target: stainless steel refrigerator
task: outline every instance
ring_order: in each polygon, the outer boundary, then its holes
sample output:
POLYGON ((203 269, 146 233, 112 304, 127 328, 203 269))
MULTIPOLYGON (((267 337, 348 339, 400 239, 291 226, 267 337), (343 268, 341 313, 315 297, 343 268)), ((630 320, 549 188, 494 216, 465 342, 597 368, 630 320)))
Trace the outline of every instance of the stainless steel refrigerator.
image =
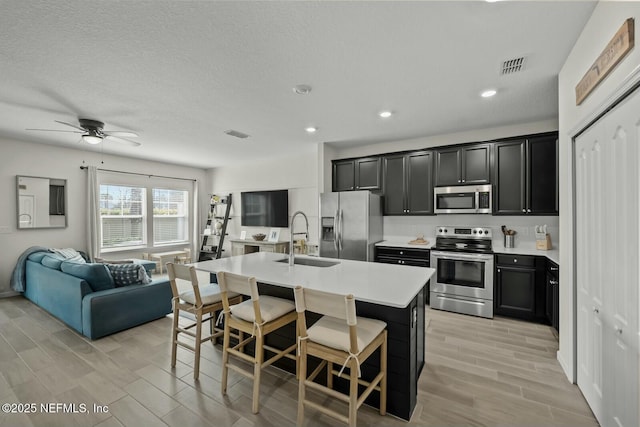
POLYGON ((374 244, 383 239, 383 222, 381 197, 368 191, 348 191, 340 192, 324 193, 320 195, 320 256, 325 257, 365 261, 373 261, 374 255, 374 244))

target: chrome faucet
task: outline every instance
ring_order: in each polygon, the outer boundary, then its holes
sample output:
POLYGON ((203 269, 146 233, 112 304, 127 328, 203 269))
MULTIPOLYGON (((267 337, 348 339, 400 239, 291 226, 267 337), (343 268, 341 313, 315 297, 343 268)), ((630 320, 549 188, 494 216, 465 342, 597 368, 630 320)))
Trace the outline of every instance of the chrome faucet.
POLYGON ((299 235, 304 234, 307 241, 309 237, 309 225, 307 216, 301 211, 296 211, 291 218, 290 230, 289 261, 289 266, 294 266, 294 248, 293 243, 294 239, 294 235, 299 235), (294 220, 299 213, 304 217, 306 224, 306 232, 302 232, 294 233, 294 220))

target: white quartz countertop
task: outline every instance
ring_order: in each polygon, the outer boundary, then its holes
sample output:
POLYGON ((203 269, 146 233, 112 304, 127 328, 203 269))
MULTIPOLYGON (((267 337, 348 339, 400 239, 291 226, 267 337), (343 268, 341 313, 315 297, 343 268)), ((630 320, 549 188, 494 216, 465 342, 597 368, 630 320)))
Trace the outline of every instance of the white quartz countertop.
POLYGON ((296 255, 296 257, 317 260, 339 261, 339 264, 328 267, 318 267, 297 264, 291 267, 285 262, 275 262, 289 256, 285 254, 258 252, 250 254, 200 262, 192 264, 197 270, 213 273, 224 271, 255 277, 258 282, 292 288, 298 285, 313 289, 340 294, 353 294, 357 300, 398 308, 406 308, 434 273, 434 269, 430 268, 336 259, 296 255))
POLYGON ((397 247, 414 249, 431 249, 435 243, 435 238, 425 238, 429 242, 426 244, 412 244, 408 242, 413 239, 401 240, 394 239, 392 240, 386 240, 376 243, 375 246, 392 247, 397 247))

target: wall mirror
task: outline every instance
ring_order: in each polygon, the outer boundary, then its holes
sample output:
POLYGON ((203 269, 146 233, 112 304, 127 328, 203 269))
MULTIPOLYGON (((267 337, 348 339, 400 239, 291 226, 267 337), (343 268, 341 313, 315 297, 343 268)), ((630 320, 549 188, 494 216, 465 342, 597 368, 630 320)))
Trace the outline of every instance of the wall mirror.
POLYGON ((67 207, 66 188, 67 181, 64 179, 58 179, 41 177, 23 176, 16 176, 17 204, 17 229, 49 228, 65 228, 67 225, 67 218, 66 211, 67 207))

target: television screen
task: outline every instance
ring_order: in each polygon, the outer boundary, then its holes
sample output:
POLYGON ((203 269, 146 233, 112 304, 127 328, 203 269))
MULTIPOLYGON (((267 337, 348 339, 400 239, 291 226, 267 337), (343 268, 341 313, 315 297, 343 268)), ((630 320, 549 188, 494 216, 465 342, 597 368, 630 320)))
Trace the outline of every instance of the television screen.
POLYGON ((286 227, 288 227, 288 190, 275 190, 269 191, 241 192, 241 226, 247 226, 286 227))

